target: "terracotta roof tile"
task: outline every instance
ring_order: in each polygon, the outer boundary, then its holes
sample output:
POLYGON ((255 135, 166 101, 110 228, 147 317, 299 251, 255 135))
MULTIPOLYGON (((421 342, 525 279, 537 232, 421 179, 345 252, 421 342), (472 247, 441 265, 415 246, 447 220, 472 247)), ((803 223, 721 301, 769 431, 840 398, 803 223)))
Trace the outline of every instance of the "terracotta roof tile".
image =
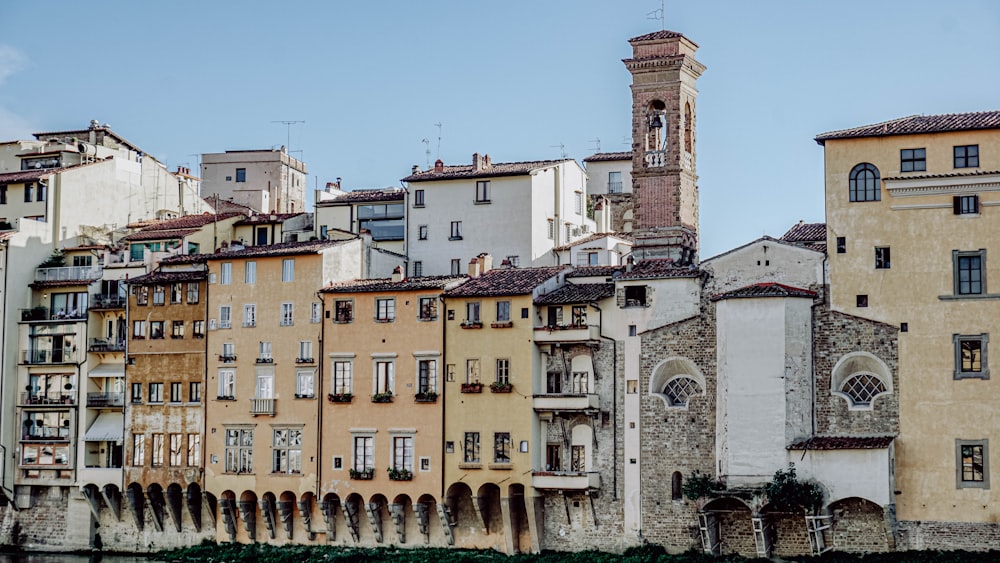
POLYGON ((662 30, 642 35, 629 39, 629 43, 636 42, 654 40, 673 38, 681 37, 684 36, 680 33, 668 30, 662 30))
POLYGON ((625 271, 625 266, 585 266, 583 267, 576 267, 566 275, 567 278, 584 277, 592 277, 601 276, 610 278, 625 271))
POLYGON ((896 177, 887 177, 883 179, 889 181, 889 180, 896 181, 902 180, 925 179, 948 178, 981 176, 1000 175, 1000 171, 970 170, 972 171, 954 172, 937 174, 911 175, 896 177))
POLYGON ((229 250, 210 254, 192 255, 197 259, 191 260, 173 260, 169 263, 197 262, 199 257, 203 260, 222 260, 232 258, 261 257, 315 254, 327 249, 332 248, 357 239, 343 239, 339 240, 325 240, 290 242, 246 247, 238 250, 229 250))
POLYGON ((126 280, 126 283, 136 285, 144 285, 165 284, 192 281, 198 281, 207 279, 207 271, 162 272, 155 272, 126 280))
POLYGON ((261 224, 282 223, 289 219, 303 215, 304 213, 300 212, 298 213, 276 213, 272 214, 262 213, 253 215, 237 221, 234 225, 240 226, 261 224))
POLYGON ((631 160, 633 155, 631 151, 624 151, 620 152, 614 152, 596 153, 583 159, 584 162, 595 162, 616 161, 631 160))
POLYGON ((672 259, 645 259, 635 264, 631 271, 626 271, 618 279, 626 280, 696 277, 700 275, 700 270, 694 267, 688 266, 677 266, 672 259))
POLYGON ((405 193, 403 189, 399 188, 387 188, 383 189, 372 189, 354 190, 326 201, 320 202, 316 205, 323 206, 327 206, 348 203, 361 203, 391 201, 403 201, 405 197, 405 193))
POLYGON ((198 229, 183 229, 161 230, 157 229, 155 230, 144 230, 127 235, 121 239, 127 242, 155 240, 174 239, 179 239, 191 234, 198 232, 198 229))
POLYGON ((222 199, 218 196, 210 196, 203 199, 217 212, 221 214, 225 212, 239 212, 246 214, 255 210, 254 208, 228 200, 222 199))
POLYGON ((826 223, 808 223, 800 222, 789 229, 779 240, 790 243, 813 242, 825 242, 827 234, 826 223))
POLYGON ((67 287, 88 285, 100 279, 100 276, 92 279, 88 278, 84 278, 72 280, 60 280, 38 281, 30 283, 29 286, 34 289, 38 289, 58 287, 67 287))
POLYGON ((355 280, 330 284, 319 291, 325 293, 383 292, 400 291, 428 290, 433 289, 442 290, 453 284, 459 283, 465 280, 468 276, 428 276, 424 277, 406 278, 394 283, 391 278, 355 280))
POLYGON ((613 296, 615 293, 614 283, 575 284, 570 283, 554 291, 535 299, 535 303, 541 305, 548 305, 580 303, 589 303, 613 296))
POLYGON ((631 235, 626 233, 604 232, 606 233, 595 233, 557 247, 553 248, 553 250, 558 251, 568 250, 580 244, 594 241, 609 237, 615 237, 626 241, 627 242, 632 243, 633 239, 631 235))
POLYGON ((807 439, 798 441, 788 446, 789 450, 830 450, 853 449, 885 449, 894 441, 894 436, 815 436, 807 439))
POLYGON ((150 223, 145 222, 141 223, 137 223, 144 231, 161 230, 172 230, 194 228, 198 228, 215 222, 242 215, 240 212, 210 213, 206 213, 201 214, 181 216, 176 218, 163 220, 150 223))
POLYGON ((0 184, 17 183, 36 181, 53 173, 59 169, 46 169, 44 170, 36 170, 9 172, 0 174, 0 184))
POLYGON ((472 178, 478 178, 521 175, 525 175, 534 170, 552 166, 564 162, 572 162, 571 158, 570 159, 554 160, 532 161, 505 163, 494 163, 479 170, 475 170, 472 164, 455 166, 449 165, 444 166, 443 171, 437 172, 431 169, 413 174, 402 179, 401 181, 412 182, 472 178))
POLYGON ((744 298, 777 297, 814 298, 818 295, 816 292, 783 284, 771 282, 755 284, 720 294, 714 295, 710 298, 714 301, 723 299, 744 298))
POLYGON ((826 140, 849 138, 873 137, 954 131, 993 129, 1000 129, 1000 111, 985 111, 980 112, 932 115, 928 116, 920 115, 914 115, 884 122, 847 129, 828 132, 818 135, 814 140, 822 146, 826 140))
POLYGON ((538 285, 568 269, 568 266, 556 266, 554 267, 526 268, 500 268, 490 270, 475 278, 471 278, 464 283, 455 288, 449 290, 444 294, 449 297, 461 297, 523 295, 531 293, 538 285))

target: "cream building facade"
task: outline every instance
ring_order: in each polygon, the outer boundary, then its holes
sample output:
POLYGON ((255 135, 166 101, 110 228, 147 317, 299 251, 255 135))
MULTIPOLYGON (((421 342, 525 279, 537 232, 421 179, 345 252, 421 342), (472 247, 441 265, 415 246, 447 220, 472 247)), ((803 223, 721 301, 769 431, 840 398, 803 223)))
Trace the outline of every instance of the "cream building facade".
POLYGON ((207 197, 214 196, 250 207, 258 212, 271 213, 293 213, 306 211, 306 179, 307 169, 305 163, 289 155, 283 145, 280 149, 260 150, 230 150, 223 153, 207 153, 201 155, 202 196, 207 197))

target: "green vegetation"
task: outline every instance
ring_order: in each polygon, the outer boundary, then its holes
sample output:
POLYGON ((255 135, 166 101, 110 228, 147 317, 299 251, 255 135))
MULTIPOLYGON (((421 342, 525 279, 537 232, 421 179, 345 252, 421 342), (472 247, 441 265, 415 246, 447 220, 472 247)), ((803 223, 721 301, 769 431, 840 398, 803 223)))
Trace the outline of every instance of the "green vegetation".
POLYGON ((803 508, 816 514, 823 503, 823 491, 817 484, 810 482, 801 482, 797 480, 794 464, 790 462, 787 471, 778 470, 775 474, 773 481, 764 486, 764 490, 770 502, 775 509, 788 511, 803 508))
MULTIPOLYGON (((351 563, 588 563, 769 563, 773 560, 758 558, 744 558, 735 555, 715 557, 695 552, 669 556, 662 547, 649 545, 639 548, 631 548, 621 555, 590 551, 572 553, 560 552, 548 552, 538 555, 523 555, 507 556, 498 552, 434 548, 402 549, 391 547, 377 549, 295 545, 275 546, 264 544, 217 544, 206 542, 199 546, 157 554, 155 558, 162 561, 209 562, 219 563, 253 561, 261 563, 301 563, 318 562, 351 563)), ((912 551, 896 553, 855 555, 831 552, 815 557, 787 558, 783 561, 807 563, 985 563, 1000 560, 1000 551, 980 552, 939 552, 933 551, 921 552, 912 551)))
POLYGON ((681 489, 685 497, 691 500, 697 500, 698 498, 712 496, 713 494, 726 489, 725 483, 715 479, 710 475, 701 473, 695 469, 689 476, 685 478, 682 484, 681 489))

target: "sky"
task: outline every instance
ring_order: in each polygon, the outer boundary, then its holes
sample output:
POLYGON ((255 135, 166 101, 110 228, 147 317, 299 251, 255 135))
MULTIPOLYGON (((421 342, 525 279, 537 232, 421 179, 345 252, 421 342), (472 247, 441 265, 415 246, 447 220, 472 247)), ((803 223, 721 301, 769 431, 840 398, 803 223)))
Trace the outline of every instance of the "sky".
POLYGON ((632 53, 627 39, 664 28, 680 32, 700 46, 696 58, 708 68, 698 82, 697 127, 701 254, 704 259, 766 235, 781 236, 794 222, 823 222, 823 153, 813 139, 819 133, 919 114, 1000 110, 1000 2, 993 0, 827 1, 665 0, 662 20, 660 0, 509 0, 488 3, 470 0, 376 1, 105 1, 97 2, 4 2, 0 9, 0 140, 26 139, 36 132, 84 128, 95 118, 172 169, 197 166, 202 153, 287 146, 308 165, 310 189, 342 177, 345 189, 398 186, 414 165, 425 167, 439 157, 448 164, 469 164, 474 152, 489 154, 494 162, 574 158, 580 161, 594 152, 630 149, 630 76, 621 61, 632 53))

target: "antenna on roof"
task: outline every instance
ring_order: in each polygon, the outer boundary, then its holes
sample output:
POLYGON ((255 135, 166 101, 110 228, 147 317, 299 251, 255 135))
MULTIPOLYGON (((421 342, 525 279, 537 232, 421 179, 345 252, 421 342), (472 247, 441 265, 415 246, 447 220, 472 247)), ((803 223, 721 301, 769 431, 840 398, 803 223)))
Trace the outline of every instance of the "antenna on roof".
POLYGON ((426 137, 420 141, 425 144, 426 166, 430 169, 430 158, 431 152, 429 146, 430 142, 426 137))
POLYGON ((433 124, 438 128, 437 147, 437 152, 436 159, 440 159, 441 157, 440 153, 442 133, 442 128, 443 124, 440 122, 433 124))
POLYGON ((656 10, 650 12, 646 14, 648 19, 657 20, 658 18, 661 22, 661 30, 665 30, 665 15, 664 0, 660 0, 660 8, 656 10))
POLYGON ((628 136, 623 136, 622 139, 622 144, 631 147, 632 142, 632 138, 628 136))
POLYGON ((587 142, 593 143, 597 146, 593 149, 593 151, 598 153, 601 151, 600 144, 600 139, 598 138, 593 139, 595 140, 591 140, 587 142))
POLYGON ((557 145, 550 145, 550 147, 555 148, 560 148, 562 158, 567 158, 567 154, 565 150, 565 144, 561 143, 557 145))

